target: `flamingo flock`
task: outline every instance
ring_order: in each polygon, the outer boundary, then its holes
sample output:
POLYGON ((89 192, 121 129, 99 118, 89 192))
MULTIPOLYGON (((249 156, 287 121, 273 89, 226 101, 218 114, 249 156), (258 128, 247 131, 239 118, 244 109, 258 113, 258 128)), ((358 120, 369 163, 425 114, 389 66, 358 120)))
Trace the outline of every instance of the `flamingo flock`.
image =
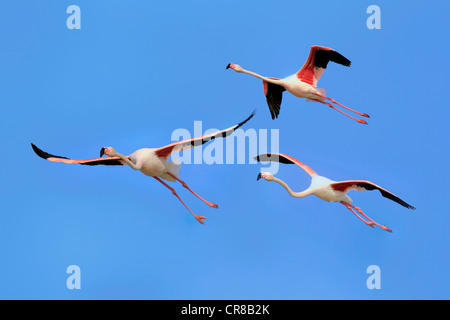
MULTIPOLYGON (((76 160, 50 154, 31 144, 33 150, 39 157, 52 162, 87 165, 128 166, 141 172, 145 175, 153 178, 168 188, 200 224, 204 225, 206 217, 194 214, 181 199, 175 190, 163 180, 171 182, 178 182, 195 196, 212 208, 218 208, 217 204, 205 200, 190 188, 185 181, 179 179, 180 164, 169 160, 172 153, 185 151, 193 147, 202 145, 216 138, 226 138, 249 121, 256 114, 254 112, 243 121, 227 129, 210 134, 175 142, 160 148, 146 148, 140 149, 126 156, 118 152, 112 147, 102 147, 98 158, 76 160)), ((327 96, 324 88, 317 88, 317 84, 330 61, 349 68, 351 64, 350 60, 331 48, 319 46, 312 46, 308 57, 302 68, 296 73, 285 78, 266 77, 244 69, 237 64, 229 63, 225 69, 232 69, 237 72, 251 75, 263 81, 264 94, 273 120, 279 117, 283 92, 286 91, 297 97, 302 98, 325 105, 362 124, 368 124, 365 120, 357 118, 339 109, 336 105, 362 117, 370 118, 368 114, 356 111, 327 96)), ((362 191, 378 190, 382 196, 396 202, 406 208, 415 210, 414 207, 385 189, 369 181, 361 180, 334 181, 319 175, 308 166, 293 157, 279 153, 265 153, 254 157, 258 161, 274 161, 286 164, 296 164, 311 176, 311 183, 308 189, 300 192, 294 192, 286 183, 269 172, 260 172, 257 178, 278 183, 293 197, 302 198, 310 195, 314 195, 327 202, 336 202, 342 204, 358 218, 371 228, 377 226, 386 231, 392 232, 391 229, 374 221, 359 208, 353 205, 352 200, 347 194, 350 190, 362 191)))

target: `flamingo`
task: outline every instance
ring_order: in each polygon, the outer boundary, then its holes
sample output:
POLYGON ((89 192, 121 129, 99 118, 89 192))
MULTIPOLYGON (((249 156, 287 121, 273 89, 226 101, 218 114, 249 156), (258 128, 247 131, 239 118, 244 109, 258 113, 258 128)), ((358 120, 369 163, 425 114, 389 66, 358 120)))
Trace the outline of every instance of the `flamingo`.
POLYGON ((311 176, 311 184, 309 188, 301 192, 293 192, 285 182, 275 177, 270 172, 259 172, 257 179, 263 178, 268 181, 275 181, 284 187, 292 197, 302 198, 312 194, 327 202, 338 202, 342 204, 367 225, 373 228, 375 225, 389 232, 393 231, 387 227, 379 224, 366 215, 359 207, 352 205, 352 199, 346 195, 351 190, 361 191, 366 190, 379 190, 382 196, 394 201, 407 208, 415 210, 415 208, 385 189, 369 181, 363 180, 359 180, 333 181, 325 177, 319 175, 309 167, 295 158, 284 154, 272 153, 265 153, 254 157, 258 161, 275 161, 286 164, 295 164, 299 166, 311 176), (363 215, 367 220, 363 219, 359 214, 363 215))
POLYGON ((324 100, 328 100, 348 110, 365 117, 370 118, 368 114, 359 112, 351 109, 326 96, 325 89, 321 88, 317 89, 317 84, 327 66, 328 62, 331 61, 349 67, 352 62, 336 51, 330 48, 318 46, 312 46, 307 60, 301 69, 295 74, 282 79, 277 78, 265 77, 253 72, 244 69, 239 65, 231 63, 227 65, 226 69, 230 68, 239 73, 245 73, 256 77, 263 80, 264 91, 265 97, 271 113, 272 119, 278 118, 282 100, 282 94, 286 90, 295 96, 301 98, 305 98, 309 101, 315 101, 326 105, 331 108, 336 110, 356 121, 363 124, 368 124, 365 120, 357 119, 350 115, 340 110, 324 100))
POLYGON ((196 216, 181 199, 173 188, 161 179, 163 179, 174 182, 178 181, 193 194, 212 208, 218 208, 218 205, 205 200, 196 193, 182 180, 178 178, 179 175, 180 165, 171 161, 169 163, 168 159, 173 152, 179 152, 187 150, 193 147, 202 145, 207 142, 217 138, 224 138, 230 135, 237 129, 241 127, 255 115, 255 110, 248 118, 238 124, 227 129, 210 134, 202 136, 175 142, 160 148, 146 148, 140 149, 127 156, 117 153, 113 147, 102 147, 100 153, 100 158, 78 160, 74 160, 64 157, 53 155, 43 151, 31 143, 31 145, 35 153, 40 157, 49 161, 62 163, 87 165, 91 166, 100 165, 129 165, 133 170, 138 170, 147 176, 152 177, 158 181, 170 190, 194 217, 200 224, 204 225, 205 216, 196 216))

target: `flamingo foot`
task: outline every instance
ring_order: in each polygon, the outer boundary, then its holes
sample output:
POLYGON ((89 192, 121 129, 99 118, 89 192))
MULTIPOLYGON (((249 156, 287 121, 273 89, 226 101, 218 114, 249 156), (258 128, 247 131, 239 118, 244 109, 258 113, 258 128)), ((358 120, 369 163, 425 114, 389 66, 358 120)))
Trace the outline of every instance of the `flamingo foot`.
POLYGON ((367 225, 372 228, 374 228, 375 223, 371 222, 368 222, 364 221, 366 225, 367 225))
POLYGON ((370 116, 368 114, 364 113, 360 114, 365 117, 370 118, 370 116))
POLYGON ((209 204, 210 207, 218 209, 217 208, 219 207, 218 204, 210 203, 212 204, 209 204))
POLYGON ((381 229, 382 227, 382 229, 391 233, 393 233, 393 231, 387 227, 385 226, 380 226, 381 229))
POLYGON ((207 219, 205 218, 207 217, 201 216, 195 216, 195 218, 200 224, 204 225, 206 224, 202 221, 207 219))
POLYGON ((368 124, 365 120, 357 119, 356 121, 363 124, 368 124))

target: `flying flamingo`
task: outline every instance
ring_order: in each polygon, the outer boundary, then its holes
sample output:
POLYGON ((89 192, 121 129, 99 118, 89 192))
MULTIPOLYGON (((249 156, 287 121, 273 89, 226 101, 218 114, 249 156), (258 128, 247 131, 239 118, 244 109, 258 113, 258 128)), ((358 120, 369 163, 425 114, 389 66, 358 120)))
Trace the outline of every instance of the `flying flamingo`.
POLYGON ((218 205, 207 201, 190 189, 186 183, 178 178, 179 175, 180 165, 167 160, 173 152, 179 152, 187 150, 193 147, 202 145, 207 142, 217 138, 224 138, 232 134, 234 131, 242 126, 254 116, 254 111, 247 119, 238 124, 227 129, 210 134, 202 136, 175 142, 160 148, 146 148, 140 149, 129 155, 125 156, 117 152, 111 147, 103 147, 100 152, 100 158, 80 160, 74 160, 64 157, 52 155, 41 150, 33 144, 31 144, 33 149, 38 156, 49 161, 67 163, 71 164, 75 163, 92 166, 99 165, 129 165, 132 169, 141 171, 143 174, 154 178, 172 191, 172 192, 195 218, 200 223, 204 225, 205 216, 196 216, 180 198, 174 189, 162 180, 163 179, 170 181, 178 181, 187 189, 200 199, 211 207, 218 208, 218 205), (106 155, 109 157, 102 157, 106 155))
POLYGON ((318 46, 312 46, 307 60, 301 69, 295 74, 287 77, 283 79, 266 77, 244 69, 237 64, 229 63, 225 69, 231 68, 237 72, 251 75, 263 80, 264 91, 265 97, 271 113, 272 119, 278 118, 282 100, 282 94, 286 90, 297 97, 305 98, 309 101, 315 101, 326 105, 336 110, 358 122, 364 124, 368 123, 363 120, 355 118, 340 110, 328 102, 324 101, 326 99, 348 110, 365 117, 370 118, 368 114, 355 111, 337 102, 333 99, 326 96, 325 90, 321 88, 317 90, 317 84, 327 66, 328 62, 331 61, 349 67, 351 63, 349 60, 334 50, 330 48, 318 46))
POLYGON ((387 227, 379 224, 366 215, 361 209, 351 204, 354 201, 345 194, 351 190, 361 191, 366 190, 379 190, 382 196, 394 201, 409 209, 415 209, 415 208, 388 191, 369 181, 361 180, 351 180, 335 182, 325 177, 319 175, 308 166, 296 159, 287 155, 275 153, 265 153, 254 158, 258 161, 275 161, 286 164, 295 164, 299 166, 311 176, 311 184, 309 188, 301 192, 293 192, 285 182, 275 177, 270 173, 266 172, 259 172, 257 179, 263 178, 268 181, 274 181, 282 185, 292 197, 301 198, 311 195, 315 195, 321 199, 330 202, 338 202, 342 204, 367 225, 373 228, 376 225, 389 232, 393 231, 387 227), (363 215, 368 221, 362 218, 359 214, 363 215))

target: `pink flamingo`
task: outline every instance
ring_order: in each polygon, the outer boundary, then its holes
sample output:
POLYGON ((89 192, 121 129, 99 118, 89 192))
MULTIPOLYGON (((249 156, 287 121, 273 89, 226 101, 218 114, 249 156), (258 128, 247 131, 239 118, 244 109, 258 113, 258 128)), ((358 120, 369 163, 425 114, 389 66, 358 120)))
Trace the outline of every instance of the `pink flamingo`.
POLYGON ((282 100, 282 93, 286 90, 295 96, 324 104, 338 111, 356 121, 363 124, 367 124, 366 120, 357 119, 342 111, 324 100, 326 99, 348 110, 365 117, 370 118, 368 114, 359 112, 351 109, 326 96, 325 89, 317 89, 317 84, 327 66, 328 62, 331 61, 349 67, 351 62, 341 54, 330 48, 318 46, 312 46, 307 60, 301 69, 295 74, 282 79, 277 78, 265 77, 250 71, 245 70, 237 64, 229 63, 225 69, 231 68, 237 72, 251 75, 263 80, 264 89, 264 93, 271 113, 272 119, 278 118, 282 100))
POLYGON ((180 198, 174 189, 162 180, 163 179, 170 181, 178 181, 187 189, 197 197, 211 207, 218 208, 217 204, 209 202, 204 199, 188 187, 186 183, 178 178, 179 175, 180 165, 168 160, 170 155, 174 152, 179 152, 184 151, 193 147, 202 145, 207 142, 217 138, 224 138, 232 134, 234 131, 242 126, 255 115, 254 111, 247 119, 227 129, 210 134, 202 136, 175 142, 160 148, 146 148, 140 149, 127 156, 125 156, 117 152, 111 147, 103 147, 100 152, 100 158, 80 160, 74 160, 64 157, 52 155, 41 150, 33 144, 31 144, 33 149, 38 156, 49 161, 72 164, 77 163, 77 164, 93 166, 98 165, 129 165, 133 170, 138 170, 147 176, 152 177, 161 183, 171 191, 194 217, 200 223, 204 225, 205 216, 196 216, 180 198), (106 154, 109 157, 101 157, 106 154))
POLYGON ((351 190, 361 191, 366 190, 379 190, 382 196, 394 201, 409 209, 416 209, 390 192, 369 181, 361 180, 333 181, 325 177, 319 175, 308 166, 296 159, 287 155, 274 153, 264 153, 254 158, 258 161, 275 161, 286 164, 295 164, 299 166, 311 176, 311 184, 309 188, 301 192, 293 192, 285 182, 275 177, 271 173, 265 172, 258 173, 257 181, 262 178, 268 181, 275 181, 284 187, 290 195, 297 198, 301 198, 310 195, 314 195, 327 202, 338 202, 342 204, 367 225, 373 228, 375 224, 384 230, 391 232, 393 231, 387 227, 379 224, 366 215, 360 208, 350 204, 354 201, 346 194, 351 190), (359 214, 363 215, 368 221, 362 218, 359 214))

